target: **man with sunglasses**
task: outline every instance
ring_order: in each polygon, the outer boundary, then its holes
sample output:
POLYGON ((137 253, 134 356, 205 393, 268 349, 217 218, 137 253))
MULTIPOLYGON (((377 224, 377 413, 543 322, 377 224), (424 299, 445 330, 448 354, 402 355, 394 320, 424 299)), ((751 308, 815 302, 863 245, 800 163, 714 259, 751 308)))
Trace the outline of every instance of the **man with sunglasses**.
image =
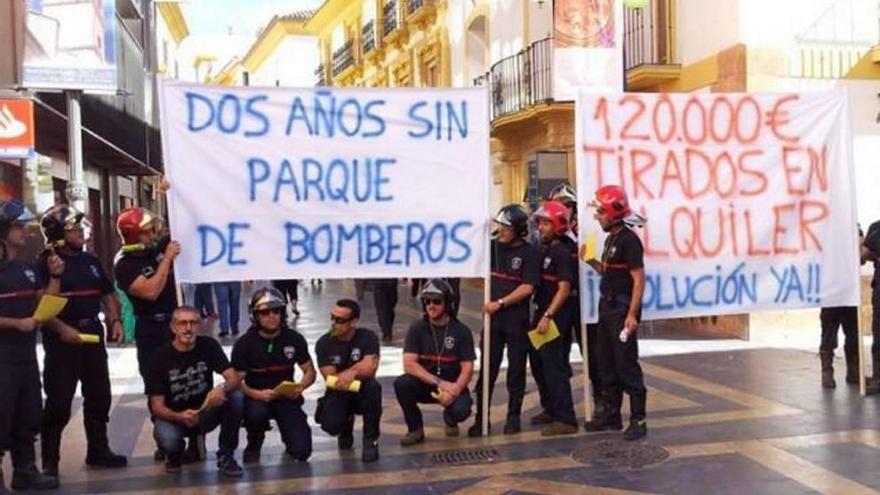
POLYGON ((375 377, 378 368, 380 351, 379 340, 373 331, 357 326, 361 309, 357 302, 349 299, 340 299, 330 311, 331 330, 318 340, 315 351, 320 372, 324 378, 335 377, 335 384, 332 388, 328 385, 325 395, 318 402, 316 420, 328 434, 337 436, 339 449, 350 450, 353 445, 353 434, 354 416, 360 413, 363 417, 363 440, 362 461, 366 463, 378 460, 379 454, 378 449, 379 427, 382 408, 382 389, 375 377), (356 391, 349 391, 349 386, 356 380, 360 382, 360 388, 356 391))
POLYGON ((39 257, 36 266, 37 277, 42 284, 48 284, 50 275, 47 262, 50 256, 57 255, 65 262, 65 269, 61 276, 61 296, 67 298, 67 303, 55 321, 55 326, 64 326, 78 338, 72 343, 65 342, 56 332, 44 332, 44 383, 46 398, 41 435, 42 466, 45 474, 57 476, 62 433, 70 418, 72 401, 78 382, 82 384, 84 426, 87 440, 86 465, 118 469, 127 465, 127 458, 114 453, 109 446, 107 427, 111 402, 111 391, 107 353, 104 343, 104 328, 97 315, 103 309, 111 342, 121 341, 123 330, 119 315, 119 304, 114 294, 114 289, 96 256, 84 250, 89 222, 85 215, 66 205, 49 208, 39 223, 47 247, 39 257), (79 334, 95 335, 101 340, 95 345, 80 345, 79 334))
MULTIPOLYGON (((145 389, 149 366, 154 353, 172 340, 173 336, 170 326, 172 312, 177 306, 176 289, 172 263, 181 251, 180 243, 159 236, 160 220, 154 213, 139 207, 131 207, 122 211, 117 220, 117 230, 123 244, 117 257, 114 269, 115 278, 119 287, 129 298, 136 317, 135 340, 139 373, 144 381, 145 389)), ((164 460, 165 456, 160 448, 153 454, 156 461, 164 460)))
POLYGON ((596 208, 595 219, 607 235, 600 260, 591 259, 586 262, 600 274, 597 341, 596 355, 604 406, 604 415, 586 423, 586 431, 622 430, 622 421, 620 412, 624 391, 630 396, 630 425, 623 434, 624 440, 633 441, 645 437, 647 433, 646 416, 646 389, 638 355, 637 330, 641 316, 642 297, 645 285, 643 246, 638 236, 624 222, 632 213, 625 190, 618 185, 607 185, 597 190, 591 206, 596 208))
POLYGON ((453 288, 444 279, 436 278, 426 281, 420 293, 420 299, 423 305, 424 316, 410 324, 403 351, 403 362, 405 374, 398 377, 394 382, 395 394, 404 414, 408 432, 400 441, 401 446, 411 446, 424 442, 423 418, 418 403, 438 403, 442 405, 446 436, 454 437, 459 435, 458 425, 470 415, 473 402, 467 387, 472 377, 476 358, 471 330, 457 319, 457 310, 453 288))
POLYGON ((244 417, 248 440, 243 459, 245 463, 258 462, 263 441, 270 420, 274 419, 279 429, 288 454, 297 461, 304 462, 312 455, 311 431, 303 408, 303 391, 314 383, 316 375, 305 338, 296 331, 288 327, 286 321, 286 300, 283 294, 273 287, 265 287, 256 291, 250 300, 249 311, 253 324, 245 334, 234 344, 232 355, 233 366, 243 376, 242 391, 246 397, 244 417), (296 386, 279 391, 274 390, 285 381, 295 382, 295 369, 298 365, 302 374, 296 386))
POLYGON ((224 476, 241 477, 243 472, 233 456, 238 444, 239 430, 242 420, 243 398, 239 391, 240 378, 231 365, 219 343, 212 338, 199 335, 201 328, 199 310, 187 305, 174 309, 171 324, 175 339, 155 352, 149 368, 147 387, 152 412, 155 416, 154 439, 166 455, 166 469, 170 474, 179 472, 182 464, 185 438, 206 434, 220 426, 217 466, 224 476), (223 375, 224 383, 214 387, 213 373, 223 375))

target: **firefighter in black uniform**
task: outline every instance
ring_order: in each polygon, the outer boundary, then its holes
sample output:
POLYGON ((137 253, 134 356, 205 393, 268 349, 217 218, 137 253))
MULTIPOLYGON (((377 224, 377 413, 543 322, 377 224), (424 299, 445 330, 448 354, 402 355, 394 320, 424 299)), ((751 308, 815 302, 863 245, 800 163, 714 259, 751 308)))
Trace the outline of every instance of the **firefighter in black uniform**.
MULTIPOLYGON (((594 405, 593 412, 593 420, 603 413, 603 403, 600 398, 601 386, 599 382, 599 375, 596 369, 596 334, 598 325, 594 322, 586 325, 587 334, 588 366, 588 375, 590 380, 594 405)), ((567 184, 563 183, 553 188, 548 196, 549 200, 557 201, 565 205, 569 211, 569 230, 564 241, 570 241, 577 245, 578 235, 577 195, 575 190, 567 184)), ((579 294, 579 266, 577 248, 574 253, 575 258, 574 262, 572 290, 570 296, 575 299, 573 310, 575 314, 573 321, 572 332, 579 348, 579 352, 583 357, 583 342, 581 342, 581 318, 579 294)), ((562 335, 570 340, 572 335, 567 332, 562 335)))
POLYGON ((620 186, 608 185, 597 190, 595 202, 591 204, 596 210, 595 218, 607 234, 601 260, 591 259, 587 261, 601 276, 597 346, 596 354, 604 405, 604 415, 584 424, 587 431, 619 430, 623 427, 620 412, 624 390, 629 396, 631 413, 629 426, 624 433, 624 440, 636 440, 647 435, 646 414, 646 390, 642 371, 638 362, 637 328, 641 317, 641 306, 645 281, 644 272, 643 249, 640 239, 623 221, 631 212, 625 191, 620 186))
MULTIPOLYGON (((491 261, 491 301, 485 304, 483 310, 491 316, 490 337, 490 349, 488 365, 484 357, 481 366, 489 366, 489 390, 490 400, 499 371, 505 346, 507 347, 508 365, 507 375, 508 411, 503 434, 519 433, 521 429, 520 416, 525 389, 525 375, 529 344, 527 333, 529 329, 529 300, 540 280, 538 253, 534 246, 527 243, 529 214, 520 205, 512 204, 502 207, 493 220, 497 225, 498 229, 492 242, 491 261)), ((469 437, 481 436, 483 375, 481 371, 476 387, 477 411, 475 424, 468 431, 469 437)))
MULTIPOLYGON (((13 470, 12 488, 18 490, 54 489, 58 487, 58 478, 40 473, 36 468, 34 441, 40 427, 42 404, 39 370, 35 348, 37 323, 32 317, 42 290, 32 266, 14 259, 25 243, 24 223, 33 220, 33 215, 17 200, 0 201, 0 388, 2 395, 0 402, 0 465, 4 451, 11 451, 13 470)), ((54 255, 49 261, 50 282, 45 292, 57 294, 60 286, 59 279, 65 264, 54 255)), ((0 493, 6 490, 0 471, 0 493)))
POLYGON ((408 432, 400 441, 401 446, 407 447, 424 442, 423 418, 418 403, 438 403, 442 405, 446 437, 454 437, 459 435, 458 424, 470 415, 473 402, 467 387, 473 375, 475 355, 471 330, 457 319, 457 309, 454 305, 454 291, 448 282, 440 277, 425 282, 419 296, 423 306, 424 316, 411 323, 407 334, 403 352, 403 363, 404 373, 394 381, 395 394, 402 410, 407 424, 408 432))
POLYGON ((43 375, 46 398, 41 435, 41 454, 44 473, 57 477, 62 432, 70 418, 72 401, 78 382, 82 382, 84 420, 87 442, 86 465, 113 468, 125 467, 128 459, 112 452, 109 447, 107 431, 111 401, 111 390, 106 349, 103 342, 104 328, 97 315, 103 305, 111 341, 121 341, 123 331, 113 287, 96 256, 85 251, 85 230, 91 226, 83 214, 68 206, 51 207, 43 216, 40 225, 47 249, 39 256, 36 267, 37 277, 41 284, 47 284, 49 279, 47 260, 54 253, 65 262, 65 269, 61 277, 61 296, 67 298, 67 304, 57 320, 79 333, 97 335, 103 341, 96 345, 66 344, 53 332, 44 332, 44 347, 45 351, 43 375))
MULTIPOLYGON (((123 243, 114 268, 115 277, 119 286, 128 296, 132 304, 136 318, 135 336, 139 373, 145 383, 149 373, 149 365, 154 352, 172 340, 173 336, 170 326, 172 313, 177 306, 175 282, 173 272, 173 261, 180 252, 179 242, 159 238, 160 219, 145 208, 133 207, 122 211, 117 220, 117 229, 123 243)), ((164 454, 158 448, 154 456, 157 461, 164 460, 164 454)))
POLYGON ((577 433, 577 422, 574 409, 570 380, 572 372, 569 357, 571 339, 562 336, 566 332, 571 333, 577 301, 569 296, 575 279, 573 272, 576 266, 572 257, 572 244, 564 240, 568 227, 568 210, 562 203, 548 200, 534 215, 541 238, 540 255, 541 281, 537 288, 534 301, 536 309, 532 325, 541 334, 550 330, 551 321, 557 326, 561 336, 545 344, 538 350, 530 346, 529 359, 541 396, 542 412, 531 419, 532 424, 546 425, 542 432, 543 437, 577 433))
POLYGON ((395 277, 385 279, 374 279, 372 282, 375 308, 378 322, 382 335, 382 341, 388 343, 392 342, 393 338, 393 329, 395 317, 395 310, 398 300, 398 281, 395 277))
POLYGON ((341 450, 350 450, 353 446, 353 433, 354 417, 357 413, 363 416, 363 440, 362 461, 366 463, 379 460, 378 444, 382 406, 382 388, 375 376, 379 365, 380 349, 379 340, 373 331, 357 326, 360 315, 360 307, 357 302, 349 299, 340 299, 330 311, 331 331, 320 337, 315 348, 319 369, 325 380, 334 377, 336 383, 332 387, 328 384, 324 397, 319 399, 315 418, 325 432, 337 437, 338 445, 341 450), (358 391, 349 391, 349 387, 356 380, 361 383, 358 391))

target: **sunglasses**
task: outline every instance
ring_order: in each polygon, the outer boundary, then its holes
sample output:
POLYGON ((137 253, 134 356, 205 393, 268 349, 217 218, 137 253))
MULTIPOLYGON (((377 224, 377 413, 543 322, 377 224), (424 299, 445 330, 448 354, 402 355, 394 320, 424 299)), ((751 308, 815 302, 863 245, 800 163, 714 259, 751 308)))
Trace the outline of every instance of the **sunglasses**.
POLYGON ((354 319, 352 318, 354 317, 342 317, 336 316, 331 314, 330 317, 331 322, 337 324, 344 324, 349 322, 354 319))
POLYGON ((281 315, 282 313, 282 308, 271 308, 269 309, 263 309, 255 311, 257 315, 262 316, 277 315, 281 315))
POLYGON ((441 298, 423 298, 422 301, 424 305, 443 305, 445 301, 441 298))
POLYGON ((190 327, 190 326, 194 327, 199 325, 199 320, 178 320, 174 323, 182 327, 190 327))

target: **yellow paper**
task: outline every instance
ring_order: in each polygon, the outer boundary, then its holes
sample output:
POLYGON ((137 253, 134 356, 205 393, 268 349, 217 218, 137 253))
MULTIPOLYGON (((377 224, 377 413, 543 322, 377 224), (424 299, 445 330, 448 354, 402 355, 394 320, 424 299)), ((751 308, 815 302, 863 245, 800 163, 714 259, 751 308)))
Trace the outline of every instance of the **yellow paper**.
POLYGON ((542 334, 537 331, 537 328, 527 333, 533 347, 537 350, 547 343, 552 341, 559 337, 560 335, 558 328, 554 321, 551 318, 549 330, 546 333, 542 334))
POLYGON ((100 344, 100 335, 80 333, 79 336, 80 339, 83 344, 100 344))
POLYGON ((56 317, 64 308, 67 302, 67 298, 47 294, 42 296, 33 315, 34 320, 41 322, 46 322, 56 317))
POLYGON ((291 381, 283 381, 274 388, 274 393, 281 395, 292 392, 297 391, 302 392, 302 385, 298 383, 291 381))
POLYGON ((595 232, 588 233, 584 244, 582 250, 582 260, 586 262, 592 259, 596 259, 597 253, 597 233, 595 232))
MULTIPOLYGON (((334 375, 329 375, 326 380, 327 387, 332 389, 336 389, 336 385, 338 378, 334 375)), ((361 385, 361 381, 357 380, 353 380, 348 387, 348 391, 357 393, 360 389, 361 385)))

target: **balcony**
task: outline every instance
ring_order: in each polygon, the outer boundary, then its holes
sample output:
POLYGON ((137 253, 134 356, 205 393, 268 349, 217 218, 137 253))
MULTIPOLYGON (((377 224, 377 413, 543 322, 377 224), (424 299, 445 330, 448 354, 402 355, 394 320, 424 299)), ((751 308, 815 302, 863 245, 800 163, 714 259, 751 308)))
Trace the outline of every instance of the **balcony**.
POLYGON ((376 30, 375 21, 372 19, 362 27, 362 52, 364 56, 367 56, 377 48, 376 39, 376 30))
POLYGON ((320 64, 314 73, 315 77, 315 85, 319 87, 322 86, 327 86, 326 69, 325 64, 320 64))
POLYGON ((823 4, 805 3, 804 8, 812 20, 795 37, 795 42, 787 54, 787 75, 802 78, 836 79, 846 77, 854 70, 858 73, 865 74, 865 69, 872 64, 880 63, 880 40, 878 40, 878 23, 880 15, 880 4, 866 0, 838 0, 823 4))
POLYGON ((670 7, 670 0, 650 0, 644 8, 624 8, 624 66, 626 73, 626 90, 641 90, 655 88, 663 82, 677 79, 681 72, 681 66, 674 63, 674 30, 673 17, 670 7))
POLYGON ((506 115, 515 113, 541 103, 548 103, 553 101, 552 89, 553 85, 552 72, 552 37, 535 42, 515 55, 503 59, 495 63, 487 74, 478 77, 473 81, 475 86, 489 85, 491 93, 491 119, 494 120, 506 115))
POLYGON ((423 29, 434 22, 436 18, 436 2, 433 0, 406 0, 407 12, 407 23, 412 25, 416 29, 423 29))
POLYGON ((353 40, 348 40, 345 44, 334 52, 332 56, 332 77, 335 79, 339 77, 350 68, 355 65, 353 40))
POLYGON ((401 21, 401 16, 400 7, 397 0, 390 0, 383 5, 382 26, 382 39, 384 44, 401 46, 406 43, 408 34, 406 27, 401 21))

